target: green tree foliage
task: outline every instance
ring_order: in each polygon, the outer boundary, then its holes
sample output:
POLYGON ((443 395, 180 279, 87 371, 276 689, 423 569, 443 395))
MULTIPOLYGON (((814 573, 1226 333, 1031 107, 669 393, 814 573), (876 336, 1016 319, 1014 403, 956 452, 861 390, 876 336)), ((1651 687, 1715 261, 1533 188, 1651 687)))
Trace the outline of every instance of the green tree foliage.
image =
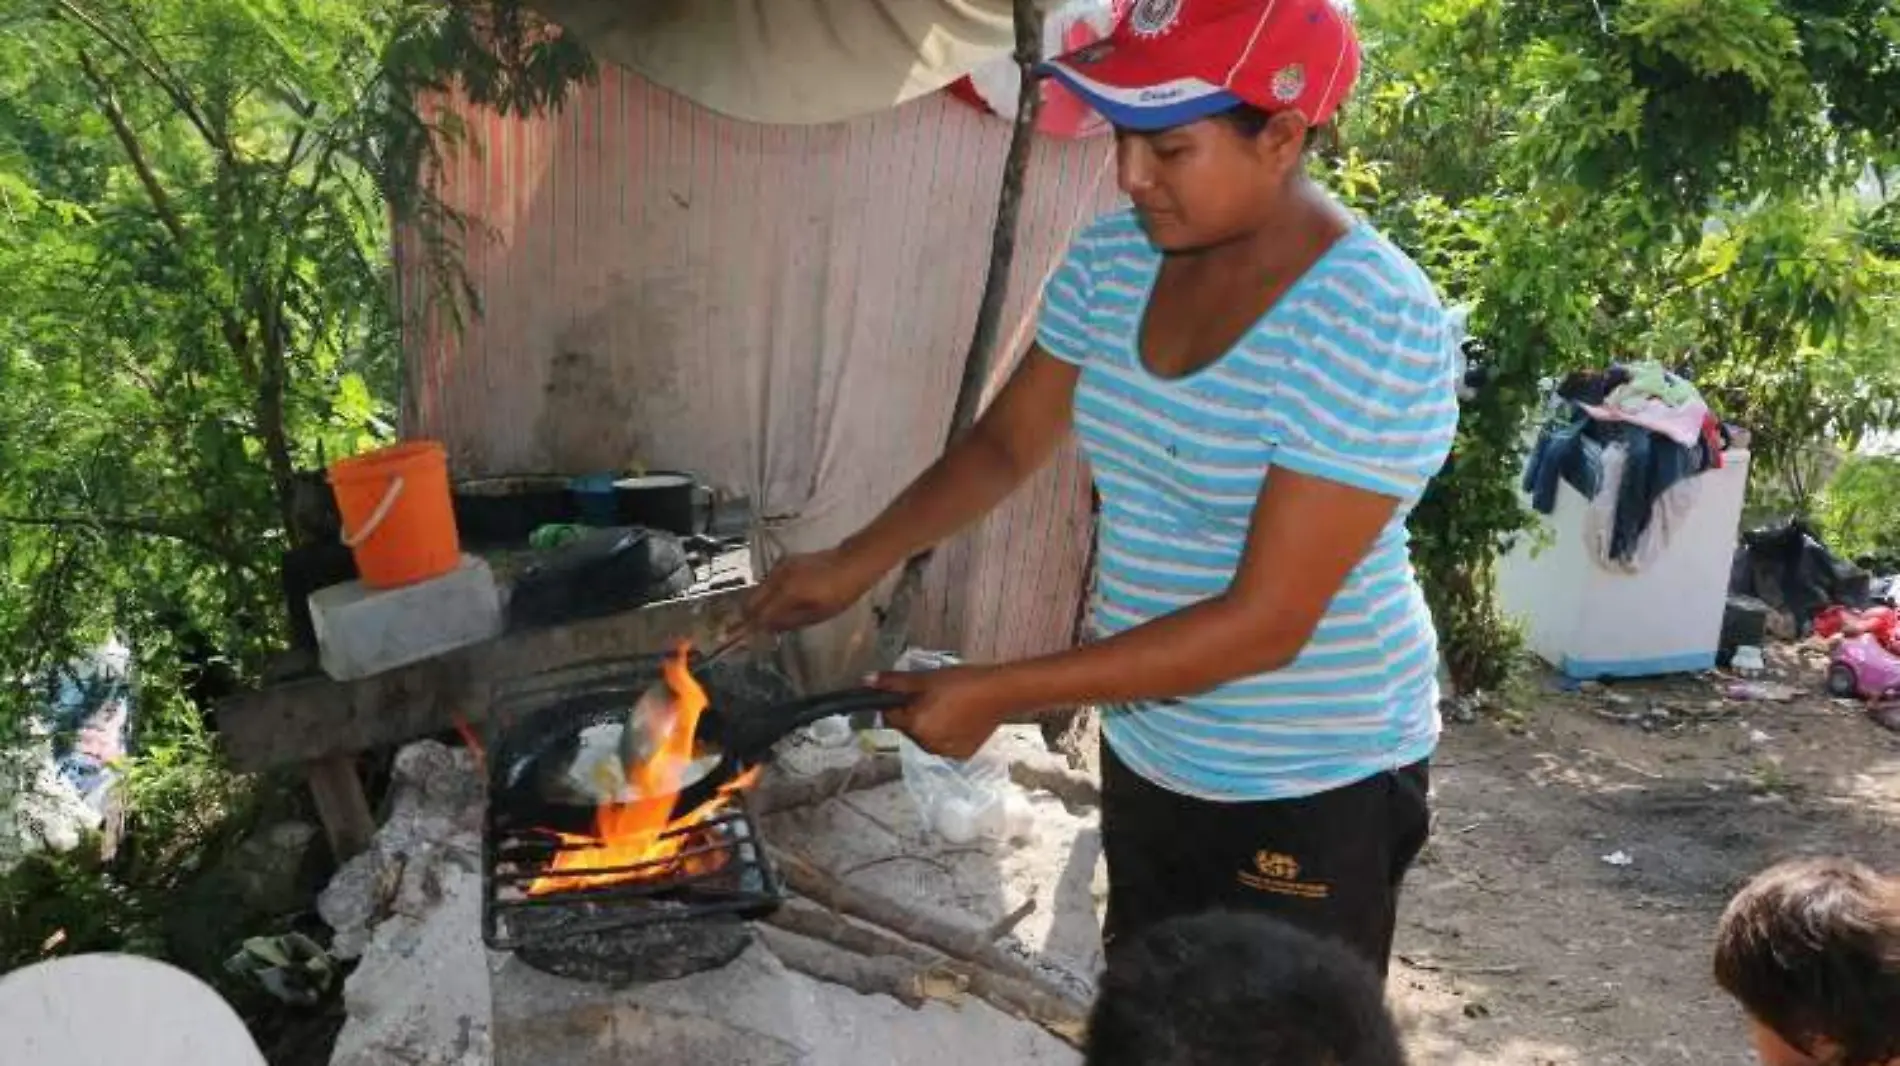
POLYGON ((465 69, 470 94, 512 110, 546 106, 588 68, 585 53, 519 11, 396 0, 0 0, 0 211, 0 292, 8 293, 0 348, 0 676, 18 677, 55 662, 114 627, 143 637, 142 654, 181 621, 250 668, 281 633, 275 569, 287 532, 293 472, 387 434, 397 389, 398 301, 390 248, 391 217, 412 222, 436 288, 425 296, 456 314, 470 306, 457 263, 470 225, 433 195, 432 167, 459 130, 431 101, 465 69))
POLYGON ((1900 419, 1900 370, 1893 346, 1900 309, 1893 205, 1869 175, 1892 172, 1900 154, 1900 15, 1880 0, 1597 0, 1587 3, 1530 3, 1511 0, 1362 0, 1370 67, 1331 169, 1335 185, 1418 257, 1454 300, 1469 306, 1476 361, 1492 374, 1485 390, 1467 407, 1453 459, 1414 516, 1415 545, 1457 685, 1466 690, 1499 686, 1516 647, 1492 600, 1494 562, 1526 525, 1513 485, 1542 381, 1569 370, 1648 358, 1689 371, 1726 417, 1753 428, 1758 464, 1776 473, 1814 440, 1849 440, 1900 419))
POLYGON ((1900 572, 1900 456, 1881 454, 1851 455, 1828 483, 1816 511, 1830 547, 1848 558, 1866 559, 1879 576, 1900 572))
POLYGON ((438 103, 450 89, 511 112, 549 107, 592 68, 585 51, 511 2, 384 0, 0 0, 0 753, 37 696, 26 681, 116 632, 134 647, 139 674, 139 756, 128 769, 128 796, 139 830, 105 882, 79 884, 98 864, 71 859, 32 864, 0 888, 0 967, 29 958, 56 928, 68 950, 107 947, 147 951, 173 939, 160 920, 177 916, 179 891, 243 824, 254 790, 224 771, 189 687, 188 661, 221 655, 237 679, 251 678, 283 638, 278 563, 291 538, 288 519, 296 473, 389 434, 398 392, 399 330, 404 309, 464 314, 473 306, 459 266, 461 247, 481 234, 434 195, 437 162, 463 132, 438 103), (421 271, 395 270, 390 229, 397 219, 410 225, 421 271), (398 293, 397 276, 430 278, 427 292, 398 293), (46 885, 64 883, 73 906, 52 907, 46 885))

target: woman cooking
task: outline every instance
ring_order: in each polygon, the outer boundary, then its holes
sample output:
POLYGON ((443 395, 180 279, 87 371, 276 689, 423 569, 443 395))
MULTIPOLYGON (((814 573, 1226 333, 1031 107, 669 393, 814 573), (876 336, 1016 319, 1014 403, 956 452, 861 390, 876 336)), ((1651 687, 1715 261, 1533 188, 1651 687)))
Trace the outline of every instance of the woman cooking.
POLYGON ((1073 427, 1090 462, 1101 501, 1096 639, 1073 651, 1012 663, 879 677, 878 685, 914 694, 914 704, 889 719, 929 751, 969 757, 1002 722, 1044 709, 1093 704, 1103 708, 1103 839, 1109 875, 1107 941, 1175 915, 1218 907, 1260 909, 1346 943, 1383 968, 1390 952, 1399 881, 1427 837, 1427 766, 1438 736, 1435 633, 1408 556, 1405 517, 1445 458, 1456 426, 1456 330, 1421 270, 1306 176, 1308 131, 1332 118, 1360 68, 1352 25, 1325 0, 1140 0, 1109 39, 1048 67, 1115 124, 1119 184, 1133 205, 1084 229, 1047 285, 1037 341, 975 427, 861 531, 829 551, 789 558, 772 571, 748 607, 753 625, 781 631, 838 614, 901 563, 983 517, 1046 462, 1073 427))

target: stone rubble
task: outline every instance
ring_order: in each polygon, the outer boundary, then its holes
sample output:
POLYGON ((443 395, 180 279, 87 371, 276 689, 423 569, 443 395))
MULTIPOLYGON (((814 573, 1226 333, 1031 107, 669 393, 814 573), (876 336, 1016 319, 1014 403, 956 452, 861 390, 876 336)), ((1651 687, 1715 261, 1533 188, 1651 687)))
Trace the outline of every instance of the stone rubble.
POLYGON ((490 1062, 488 957, 480 937, 482 784, 471 755, 430 740, 406 746, 397 756, 392 773, 390 816, 365 852, 344 865, 318 899, 318 914, 334 929, 333 955, 362 960, 344 986, 347 1019, 332 1056, 332 1066, 485 1066, 490 1062))
MULTIPOLYGON (((487 952, 480 935, 482 781, 469 754, 427 740, 406 747, 396 759, 390 816, 368 851, 344 866, 319 899, 319 912, 335 931, 334 953, 361 961, 345 986, 346 1021, 331 1066, 451 1066, 663 1062, 685 1066, 739 1063, 781 1066, 908 1066, 978 1062, 1074 1066, 1080 1055, 1045 1031, 973 999, 912 1010, 887 997, 864 995, 790 971, 760 944, 726 967, 675 981, 624 989, 564 980, 534 971, 509 955, 487 952)), ((1099 964, 1099 838, 1091 818, 1075 817, 1047 793, 1027 797, 1036 815, 1032 840, 1018 844, 955 847, 931 836, 899 782, 769 818, 766 839, 797 850, 870 890, 903 897, 981 929, 1034 894, 1038 907, 1011 935, 1051 978, 1085 990, 1099 964)), ((1003 740, 1012 757, 1048 758, 1033 728, 1003 740)))

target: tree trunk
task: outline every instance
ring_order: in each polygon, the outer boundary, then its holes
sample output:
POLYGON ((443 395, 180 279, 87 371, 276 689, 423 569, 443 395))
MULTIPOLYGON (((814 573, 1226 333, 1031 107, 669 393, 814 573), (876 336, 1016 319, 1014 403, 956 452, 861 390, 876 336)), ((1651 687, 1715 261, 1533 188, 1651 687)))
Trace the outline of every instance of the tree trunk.
MULTIPOLYGON (((988 378, 1013 264, 1023 187, 1041 98, 1036 66, 1040 62, 1042 22, 1033 0, 1013 0, 1015 55, 1021 83, 1017 110, 1005 162, 991 244, 991 255, 971 342, 966 355, 945 443, 945 451, 975 422, 988 378)), ((881 668, 895 661, 908 639, 910 624, 931 553, 927 551, 907 560, 880 620, 875 652, 881 668)))
POLYGON ((260 320, 262 339, 254 416, 272 481, 280 520, 291 544, 296 546, 298 534, 293 517, 293 493, 294 469, 285 422, 285 393, 288 379, 282 329, 278 320, 278 310, 267 294, 260 294, 260 320))

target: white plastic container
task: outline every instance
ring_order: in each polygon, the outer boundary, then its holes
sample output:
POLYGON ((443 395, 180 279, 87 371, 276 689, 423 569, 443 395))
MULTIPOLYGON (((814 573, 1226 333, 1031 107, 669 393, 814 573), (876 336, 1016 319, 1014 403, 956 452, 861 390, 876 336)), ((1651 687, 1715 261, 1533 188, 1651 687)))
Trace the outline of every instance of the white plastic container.
POLYGON ((372 590, 355 581, 319 590, 308 597, 323 670, 334 679, 351 680, 367 677, 499 636, 505 626, 499 591, 487 562, 466 553, 457 569, 440 577, 396 589, 372 590))
POLYGON ((1725 452, 1723 467, 1700 473, 1698 494, 1660 553, 1634 574, 1599 566, 1585 545, 1584 522, 1589 502, 1566 483, 1560 485, 1553 515, 1540 517, 1543 536, 1527 537, 1499 565, 1498 590, 1501 607, 1524 624, 1531 650, 1566 675, 1579 680, 1648 676, 1706 670, 1715 666, 1731 563, 1737 541, 1749 463, 1747 451, 1725 452))

